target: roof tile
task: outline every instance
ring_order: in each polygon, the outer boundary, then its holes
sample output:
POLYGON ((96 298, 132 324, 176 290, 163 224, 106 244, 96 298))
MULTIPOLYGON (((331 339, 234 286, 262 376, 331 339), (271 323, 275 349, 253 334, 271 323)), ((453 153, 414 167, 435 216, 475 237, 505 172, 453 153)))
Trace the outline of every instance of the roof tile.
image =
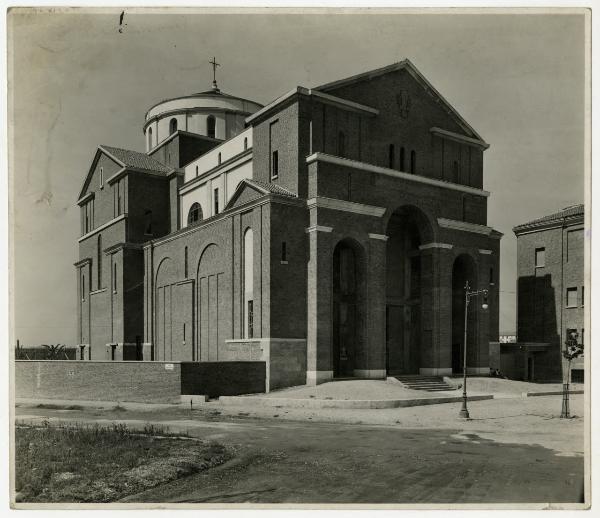
POLYGON ((119 160, 124 163, 126 167, 131 167, 144 170, 163 173, 169 173, 172 169, 160 162, 144 153, 110 146, 102 145, 101 148, 105 150, 119 160))

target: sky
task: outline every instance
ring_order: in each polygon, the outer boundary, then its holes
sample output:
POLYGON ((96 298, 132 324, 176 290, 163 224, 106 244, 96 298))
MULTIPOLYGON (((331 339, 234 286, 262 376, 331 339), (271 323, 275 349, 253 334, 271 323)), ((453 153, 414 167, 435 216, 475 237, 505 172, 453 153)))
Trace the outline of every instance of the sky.
POLYGON ((78 260, 79 212, 77 197, 98 145, 104 144, 144 151, 142 127, 146 110, 160 100, 210 89, 212 78, 211 57, 218 57, 218 84, 223 91, 265 104, 297 85, 311 87, 408 58, 491 146, 484 154, 484 188, 492 193, 488 201, 488 224, 501 232, 500 332, 515 331, 516 239, 511 229, 516 225, 584 201, 584 14, 419 14, 403 12, 268 14, 264 11, 216 13, 193 11, 175 13, 126 11, 122 33, 118 31, 120 10, 12 11, 9 16, 9 109, 12 114, 9 148, 11 184, 12 282, 14 334, 23 344, 62 343, 74 346, 76 333, 76 278, 73 263, 78 260))

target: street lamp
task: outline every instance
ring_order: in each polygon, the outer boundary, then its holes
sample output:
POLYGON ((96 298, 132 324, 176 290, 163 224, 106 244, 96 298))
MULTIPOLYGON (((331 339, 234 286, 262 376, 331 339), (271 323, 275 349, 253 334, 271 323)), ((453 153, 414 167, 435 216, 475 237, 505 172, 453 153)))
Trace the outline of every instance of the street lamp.
POLYGON ((469 282, 467 281, 464 288, 465 290, 465 301, 464 324, 464 336, 463 359, 463 383, 462 406, 458 416, 465 419, 469 419, 469 413, 467 407, 467 321, 468 309, 470 298, 482 294, 484 298, 482 305, 483 310, 488 310, 488 290, 486 289, 471 291, 470 290, 469 282))

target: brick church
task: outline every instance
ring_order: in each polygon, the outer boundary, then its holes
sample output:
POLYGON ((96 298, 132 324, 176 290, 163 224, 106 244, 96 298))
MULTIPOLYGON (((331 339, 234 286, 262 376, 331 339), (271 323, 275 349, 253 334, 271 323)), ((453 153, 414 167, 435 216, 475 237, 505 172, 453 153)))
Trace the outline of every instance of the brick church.
POLYGON ((144 119, 145 153, 103 145, 98 147, 80 192, 81 228, 79 260, 75 265, 78 282, 78 335, 80 359, 124 361, 191 362, 265 361, 267 377, 266 390, 292 385, 321 383, 341 376, 380 379, 390 374, 449 375, 462 372, 465 282, 478 289, 489 289, 489 310, 470 303, 468 319, 467 373, 489 374, 489 342, 498 340, 499 246, 501 234, 487 225, 487 192, 483 188, 483 151, 489 146, 408 59, 398 63, 312 88, 296 87, 265 106, 220 91, 215 80, 209 91, 162 101, 149 109, 144 119))

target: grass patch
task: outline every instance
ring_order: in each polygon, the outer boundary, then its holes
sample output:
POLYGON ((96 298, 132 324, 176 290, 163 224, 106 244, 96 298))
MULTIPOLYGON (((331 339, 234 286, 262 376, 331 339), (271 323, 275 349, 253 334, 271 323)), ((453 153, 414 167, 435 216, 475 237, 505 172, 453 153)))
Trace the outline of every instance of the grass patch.
POLYGON ((133 430, 122 424, 115 424, 111 426, 85 425, 51 426, 46 422, 40 426, 17 424, 15 449, 16 459, 15 479, 18 502, 110 502, 207 469, 223 463, 232 456, 223 445, 190 438, 183 434, 169 432, 168 428, 149 424, 142 430, 133 430))
POLYGON ((43 409, 48 409, 69 410, 83 410, 83 406, 77 405, 64 405, 47 403, 37 404, 36 408, 43 409))

